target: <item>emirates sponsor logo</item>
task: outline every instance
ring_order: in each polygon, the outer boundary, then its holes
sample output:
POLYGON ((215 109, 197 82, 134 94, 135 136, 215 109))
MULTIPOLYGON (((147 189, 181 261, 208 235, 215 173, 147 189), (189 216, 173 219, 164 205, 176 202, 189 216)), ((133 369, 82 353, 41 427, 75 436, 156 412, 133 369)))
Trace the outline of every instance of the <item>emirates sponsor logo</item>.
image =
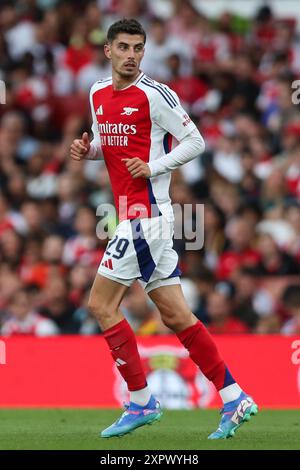
POLYGON ((113 135, 135 135, 137 132, 136 125, 133 124, 133 125, 121 123, 111 123, 108 121, 104 122, 106 123, 99 123, 98 126, 100 134, 113 135))
POLYGON ((136 135, 137 131, 136 125, 132 124, 133 125, 121 123, 110 123, 108 120, 104 123, 99 123, 98 125, 102 147, 110 146, 127 147, 128 143, 129 135, 136 135))

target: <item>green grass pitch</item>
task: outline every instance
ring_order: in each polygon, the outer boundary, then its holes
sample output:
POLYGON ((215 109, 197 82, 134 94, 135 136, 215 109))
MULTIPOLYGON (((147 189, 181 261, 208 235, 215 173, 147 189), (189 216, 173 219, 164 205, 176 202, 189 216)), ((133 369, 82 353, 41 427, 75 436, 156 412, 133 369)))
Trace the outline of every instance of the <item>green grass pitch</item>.
POLYGON ((121 438, 103 439, 99 438, 99 431, 112 423, 120 414, 120 410, 84 409, 1 409, 0 413, 0 449, 35 449, 52 450, 56 449, 77 450, 95 449, 100 450, 166 450, 231 449, 300 449, 300 410, 263 410, 248 423, 243 424, 232 439, 217 441, 207 441, 207 436, 216 429, 220 416, 217 410, 171 411, 165 411, 161 421, 151 426, 145 426, 138 429, 133 433, 121 438))

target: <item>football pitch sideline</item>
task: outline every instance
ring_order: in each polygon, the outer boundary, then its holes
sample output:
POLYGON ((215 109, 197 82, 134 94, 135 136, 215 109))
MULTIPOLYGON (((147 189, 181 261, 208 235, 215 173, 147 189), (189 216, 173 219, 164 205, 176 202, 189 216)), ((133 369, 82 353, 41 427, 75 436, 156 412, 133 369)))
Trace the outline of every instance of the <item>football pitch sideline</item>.
POLYGON ((85 409, 0 409, 0 450, 20 450, 25 449, 38 450, 177 450, 226 449, 230 450, 277 449, 300 449, 300 410, 261 410, 257 416, 252 418, 250 422, 243 425, 237 432, 235 438, 217 441, 208 441, 207 436, 218 427, 220 416, 217 410, 169 411, 165 411, 161 421, 151 426, 145 426, 128 435, 121 438, 103 439, 99 438, 99 432, 120 416, 120 410, 85 409))

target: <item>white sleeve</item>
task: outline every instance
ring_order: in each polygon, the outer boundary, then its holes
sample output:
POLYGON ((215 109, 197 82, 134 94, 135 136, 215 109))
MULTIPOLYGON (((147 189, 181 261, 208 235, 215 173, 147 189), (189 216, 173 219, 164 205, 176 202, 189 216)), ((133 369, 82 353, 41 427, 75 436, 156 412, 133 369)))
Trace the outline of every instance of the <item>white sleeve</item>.
POLYGON ((91 88, 90 95, 90 104, 92 119, 92 124, 91 128, 93 135, 93 139, 90 143, 90 147, 89 151, 85 156, 84 158, 90 160, 98 160, 103 159, 103 155, 101 147, 101 142, 99 133, 98 128, 98 124, 96 116, 93 105, 92 96, 92 90, 91 88))
POLYGON ((197 128, 193 128, 195 129, 191 132, 181 140, 178 146, 174 148, 171 152, 165 154, 161 157, 148 163, 151 173, 150 177, 154 177, 171 171, 192 160, 198 156, 203 152, 205 148, 205 144, 203 139, 200 133, 197 128))
POLYGON ((153 113, 152 118, 160 127, 168 132, 180 142, 185 137, 191 133, 196 127, 196 126, 182 106, 176 93, 167 86, 157 83, 155 97, 153 95, 153 113))
POLYGON ((151 171, 151 177, 157 176, 173 170, 199 156, 204 150, 205 146, 204 141, 196 126, 187 113, 182 107, 176 93, 165 85, 155 83, 156 90, 155 99, 153 95, 153 114, 152 118, 161 128, 165 130, 178 140, 180 144, 171 151, 155 160, 150 161, 148 165, 151 171))

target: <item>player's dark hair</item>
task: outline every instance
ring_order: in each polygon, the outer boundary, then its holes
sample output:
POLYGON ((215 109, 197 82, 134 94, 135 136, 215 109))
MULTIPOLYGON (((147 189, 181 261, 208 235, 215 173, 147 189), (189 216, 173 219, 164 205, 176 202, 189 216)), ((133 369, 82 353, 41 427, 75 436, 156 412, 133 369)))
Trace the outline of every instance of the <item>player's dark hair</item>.
POLYGON ((112 24, 109 28, 107 34, 107 42, 109 43, 113 42, 114 39, 116 39, 117 35, 121 33, 126 33, 132 35, 142 35, 144 39, 144 45, 146 41, 146 34, 142 26, 137 20, 133 19, 128 19, 124 18, 124 19, 118 21, 112 24))

